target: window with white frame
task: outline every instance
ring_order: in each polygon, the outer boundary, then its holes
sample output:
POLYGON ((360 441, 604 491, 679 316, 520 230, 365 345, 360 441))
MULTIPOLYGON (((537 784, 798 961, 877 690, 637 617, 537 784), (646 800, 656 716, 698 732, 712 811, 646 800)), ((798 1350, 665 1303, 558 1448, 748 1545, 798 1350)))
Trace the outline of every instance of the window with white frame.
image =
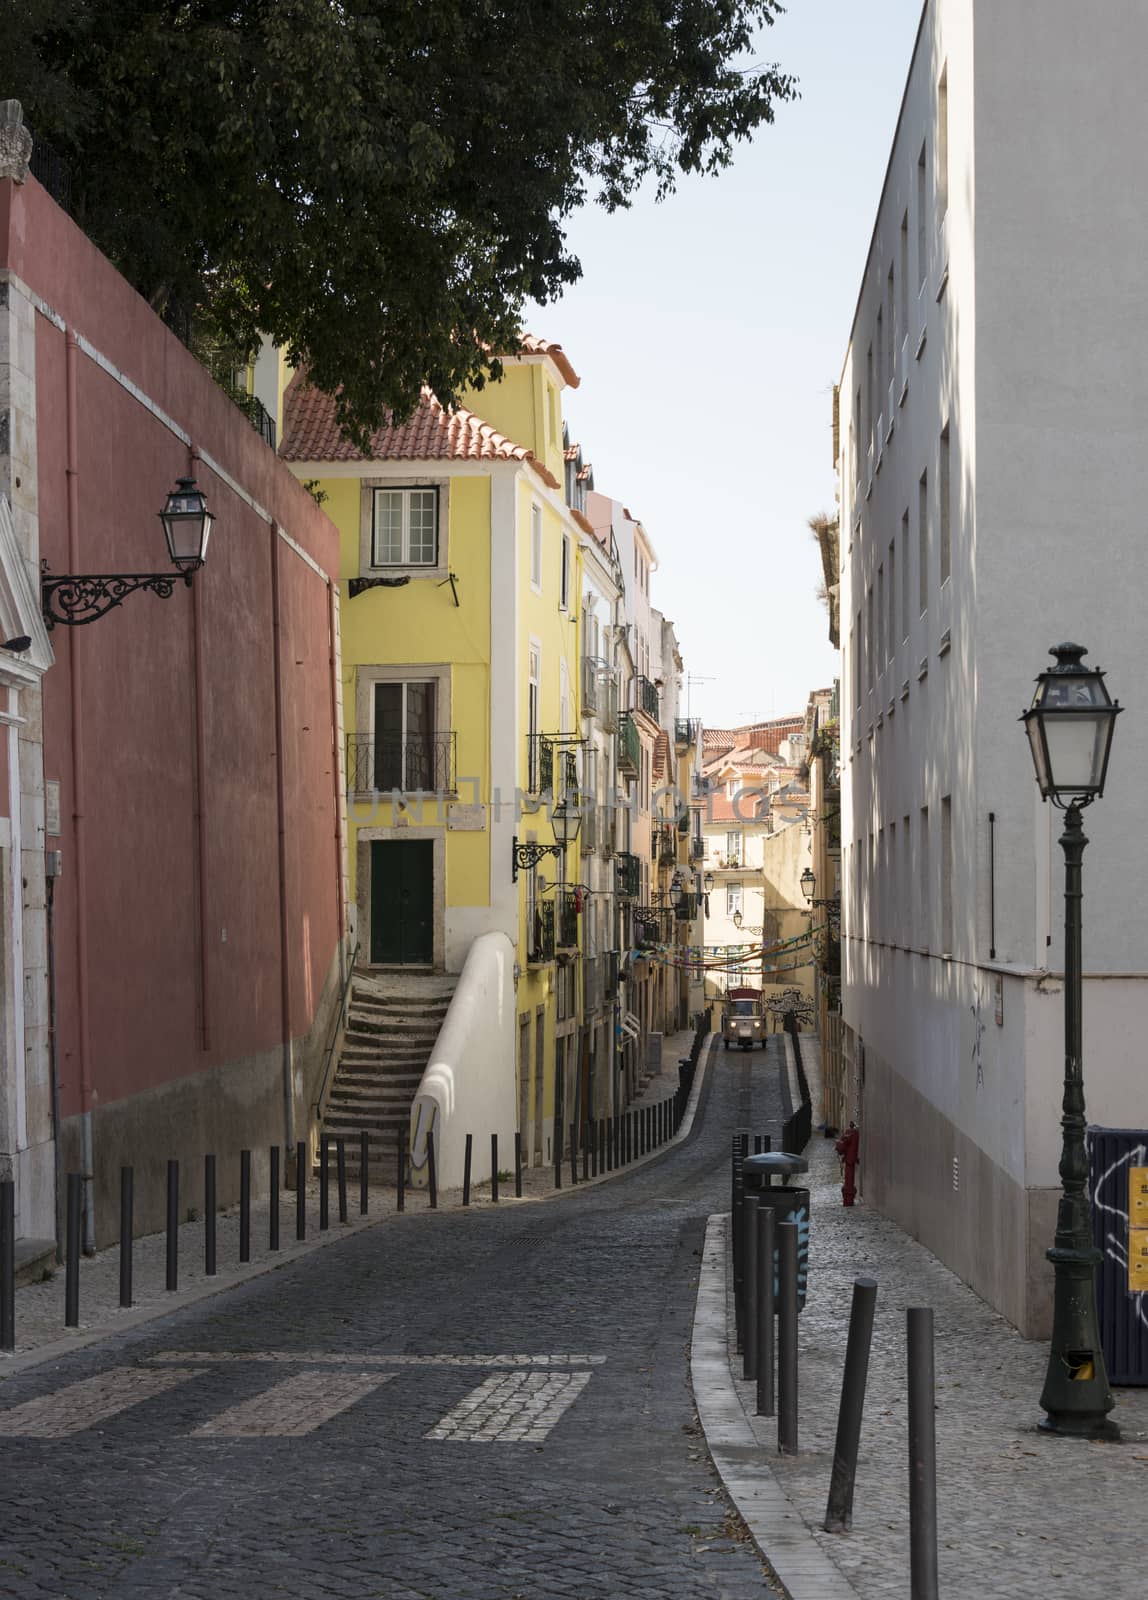
POLYGON ((401 565, 436 565, 438 557, 438 491, 435 487, 403 488, 386 487, 373 490, 372 564, 376 566, 401 565))
POLYGON ((737 830, 727 831, 726 840, 726 859, 731 864, 740 864, 741 858, 741 833, 737 830))
POLYGON ((729 882, 726 886, 726 916, 730 918, 742 911, 742 884, 738 882, 729 882))
POLYGON ((534 504, 531 511, 531 586, 540 592, 542 585, 542 509, 540 505, 534 504))

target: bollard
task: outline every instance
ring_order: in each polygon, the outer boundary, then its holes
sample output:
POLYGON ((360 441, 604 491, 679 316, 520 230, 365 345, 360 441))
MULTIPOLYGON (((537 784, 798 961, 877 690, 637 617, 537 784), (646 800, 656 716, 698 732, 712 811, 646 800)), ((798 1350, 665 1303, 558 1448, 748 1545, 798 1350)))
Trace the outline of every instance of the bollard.
POLYGON ((798 1223, 784 1220, 777 1227, 778 1253, 778 1325, 777 1329, 778 1449, 780 1454, 796 1454, 798 1449, 798 1349, 797 1344, 798 1310, 797 1276, 798 1258, 798 1223))
POLYGON ((362 1129, 360 1135, 360 1215, 367 1215, 369 1211, 369 1135, 367 1129, 362 1129))
POLYGON ((760 1200, 757 1209, 756 1243, 757 1269, 757 1303, 756 1414, 769 1417, 774 1416, 775 1402, 774 1388, 775 1274, 775 1214, 772 1207, 760 1205, 760 1200))
POLYGON ((756 1382, 758 1347, 758 1259, 757 1234, 760 1223, 761 1210, 756 1195, 747 1195, 742 1200, 743 1217, 744 1278, 743 1285, 744 1305, 743 1380, 756 1382))
POLYGON ((406 1159, 408 1130, 406 1123, 401 1123, 397 1132, 398 1158, 396 1188, 396 1208, 398 1212, 403 1212, 405 1207, 406 1159))
POLYGON ((522 1140, 521 1131, 516 1130, 514 1137, 514 1166, 515 1198, 522 1198, 522 1140))
POLYGON ((731 1207, 731 1244, 735 1321, 735 1347, 738 1352, 743 1350, 744 1320, 743 1287, 744 1277, 742 1213, 743 1192, 742 1165, 743 1154, 740 1142, 742 1136, 738 1135, 733 1165, 733 1185, 731 1207))
POLYGON ((587 1123, 587 1141, 589 1149, 590 1169, 591 1178, 597 1178, 599 1170, 598 1165, 599 1137, 599 1122, 595 1119, 587 1123))
POLYGON ((204 1262, 205 1276, 214 1276, 217 1272, 216 1249, 216 1158, 212 1152, 204 1156, 204 1262))
POLYGON ((632 1158, 633 1128, 633 1115, 632 1110, 627 1110, 624 1115, 623 1150, 623 1164, 628 1165, 632 1158))
POLYGON ((554 1134, 554 1189, 562 1189, 562 1174, 563 1142, 561 1124, 555 1117, 554 1134))
POLYGON ((325 1132, 320 1134, 320 1205, 319 1226, 321 1232, 329 1229, 329 1137, 325 1132))
POLYGON ((167 1228, 166 1251, 166 1290, 174 1292, 178 1287, 179 1161, 169 1159, 167 1163, 167 1228))
POLYGON ((907 1311, 909 1469, 910 1479, 910 1600, 938 1600, 938 1581, 933 1316, 932 1308, 910 1307, 907 1311))
POLYGON ((608 1118, 599 1119, 598 1130, 597 1175, 604 1175, 607 1169, 607 1144, 608 1118))
POLYGON ((577 1143, 577 1120, 572 1119, 570 1130, 569 1146, 571 1183, 576 1186, 578 1182, 577 1143))
POLYGON ((130 1308, 133 1303, 133 1253, 134 1169, 124 1165, 121 1169, 120 1200, 120 1249, 119 1272, 119 1304, 121 1308, 130 1308))
POLYGON ((833 1464, 825 1518, 822 1526, 827 1533, 843 1533, 851 1530, 854 1488, 878 1284, 871 1278, 857 1278, 854 1283, 833 1464))
POLYGON ((306 1181, 307 1141, 297 1141, 296 1149, 296 1241, 306 1240, 306 1181))
POLYGON ((79 1327, 79 1269, 83 1188, 82 1174, 68 1173, 67 1178, 66 1219, 66 1272, 65 1295, 65 1327, 79 1327))
POLYGON ((499 1199, 498 1170, 498 1137, 496 1133, 491 1135, 491 1203, 497 1203, 499 1199))
POLYGON ((591 1151, 593 1147, 593 1124, 588 1120, 584 1127, 584 1134, 582 1152, 582 1182, 588 1181, 591 1175, 590 1169, 591 1151))
POLYGON ((0 1350, 11 1351, 15 1349, 15 1193, 14 1179, 0 1180, 0 1350))
POLYGON ((471 1171, 472 1167, 472 1135, 468 1132, 465 1137, 462 1205, 466 1207, 470 1206, 471 1171))
POLYGON ((280 1248, 280 1147, 276 1145, 270 1147, 269 1158, 269 1250, 276 1253, 280 1248))
POLYGON ((433 1129, 428 1132, 427 1141, 428 1188, 429 1209, 437 1209, 437 1171, 435 1149, 435 1137, 433 1129))
POLYGON ((241 1150, 239 1257, 240 1264, 250 1262, 251 1189, 251 1150, 241 1150))
POLYGON ((340 1224, 347 1224, 348 1218, 347 1178, 345 1143, 344 1137, 340 1136, 336 1139, 337 1190, 338 1198, 339 1218, 340 1224))

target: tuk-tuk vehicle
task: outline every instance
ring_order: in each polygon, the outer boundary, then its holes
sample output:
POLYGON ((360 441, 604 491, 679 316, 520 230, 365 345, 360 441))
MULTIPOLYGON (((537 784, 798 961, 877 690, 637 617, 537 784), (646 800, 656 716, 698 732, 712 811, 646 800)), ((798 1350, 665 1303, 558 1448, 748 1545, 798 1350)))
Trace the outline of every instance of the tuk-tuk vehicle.
POLYGON ((722 1020, 722 1033, 724 1048, 728 1051, 733 1043, 744 1049, 752 1049, 757 1042, 765 1049, 767 1041, 766 1027, 761 990, 749 988, 736 988, 728 991, 725 998, 722 1020))

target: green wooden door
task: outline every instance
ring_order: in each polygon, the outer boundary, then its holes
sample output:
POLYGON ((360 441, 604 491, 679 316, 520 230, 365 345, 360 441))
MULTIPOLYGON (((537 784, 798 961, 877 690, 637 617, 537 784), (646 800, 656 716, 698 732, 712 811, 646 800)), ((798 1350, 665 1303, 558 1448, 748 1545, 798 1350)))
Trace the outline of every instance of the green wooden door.
POLYGON ((392 965, 431 965, 433 961, 433 843, 429 840, 371 841, 371 959, 374 963, 392 965))

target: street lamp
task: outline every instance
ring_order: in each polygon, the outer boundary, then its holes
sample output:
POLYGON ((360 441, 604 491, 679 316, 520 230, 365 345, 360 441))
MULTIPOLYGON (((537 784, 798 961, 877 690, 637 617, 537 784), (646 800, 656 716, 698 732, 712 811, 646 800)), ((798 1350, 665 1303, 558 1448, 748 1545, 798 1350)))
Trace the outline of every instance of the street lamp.
POLYGON ((532 841, 520 844, 516 836, 512 842, 512 881, 517 881, 519 870, 530 871, 546 856, 562 857, 564 863, 568 847, 577 839, 582 819, 582 809, 580 795, 576 789, 570 788, 564 797, 552 809, 551 820, 556 842, 548 845, 532 841))
POLYGON ((1096 1304, 1095 1273, 1103 1254, 1094 1246, 1089 1201, 1082 1057, 1082 857, 1086 844, 1081 809, 1103 794, 1115 720, 1122 708, 1107 694, 1103 672, 1083 666, 1084 648, 1067 642, 1051 649, 1057 665, 1041 673, 1030 709, 1022 713, 1042 797, 1066 812, 1061 843, 1065 858, 1065 1060, 1062 1111, 1062 1150, 1059 1167, 1062 1186, 1054 1245, 1046 1252, 1054 1270, 1053 1327, 1047 1372, 1040 1402, 1046 1414, 1039 1427, 1045 1431, 1078 1437, 1113 1439, 1120 1433, 1107 1414, 1114 1406, 1101 1347, 1096 1304))
POLYGON ((715 880, 712 872, 707 872, 704 876, 703 885, 704 892, 707 896, 712 893, 715 885, 715 880))
POLYGON ((41 603, 45 624, 50 631, 58 624, 77 626, 94 622, 118 607, 129 594, 145 589, 164 599, 171 598, 180 574, 189 587, 195 572, 203 566, 214 516, 207 508, 207 500, 193 478, 180 478, 158 514, 163 526, 169 557, 177 571, 145 574, 81 574, 51 575, 44 563, 41 581, 41 603))
POLYGON ((800 884, 804 897, 808 903, 813 904, 816 885, 816 877, 812 869, 807 866, 801 875, 800 884))

